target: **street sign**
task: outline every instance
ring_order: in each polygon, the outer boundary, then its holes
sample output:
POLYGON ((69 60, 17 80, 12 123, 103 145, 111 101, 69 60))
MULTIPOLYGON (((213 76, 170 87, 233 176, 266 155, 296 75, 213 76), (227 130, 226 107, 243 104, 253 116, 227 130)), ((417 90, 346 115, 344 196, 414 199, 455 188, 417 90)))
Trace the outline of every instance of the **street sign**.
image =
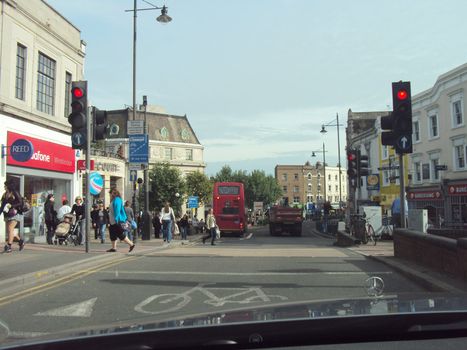
POLYGON ((411 136, 409 135, 402 135, 397 138, 397 145, 399 150, 403 152, 406 152, 410 151, 412 145, 411 136))
POLYGON ((144 121, 142 120, 131 120, 127 121, 127 134, 130 135, 139 135, 144 134, 144 121))
POLYGON ((148 162, 149 145, 148 142, 148 135, 144 134, 137 135, 129 135, 129 163, 138 163, 147 164, 148 162))
POLYGON ((137 180, 137 170, 131 170, 130 168, 129 176, 130 182, 136 182, 137 180))
POLYGON ((199 206, 199 197, 197 196, 189 196, 188 199, 188 208, 198 208, 199 206))
POLYGON ((394 170, 399 169, 399 166, 397 165, 393 166, 387 166, 379 167, 378 170, 394 170))
POLYGON ((447 170, 447 165, 436 165, 435 168, 435 170, 439 171, 446 170, 447 170))
POLYGON ((93 195, 98 195, 102 190, 104 185, 104 181, 101 175, 98 172, 94 172, 90 174, 90 193, 93 195))

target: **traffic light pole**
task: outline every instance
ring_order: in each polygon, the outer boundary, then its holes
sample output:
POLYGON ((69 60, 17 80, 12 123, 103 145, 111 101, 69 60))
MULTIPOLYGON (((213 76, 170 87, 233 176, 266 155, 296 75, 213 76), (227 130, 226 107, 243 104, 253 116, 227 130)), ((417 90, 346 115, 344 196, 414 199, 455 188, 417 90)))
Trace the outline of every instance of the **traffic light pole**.
POLYGON ((399 169, 400 191, 400 206, 401 224, 401 228, 406 228, 406 222, 405 217, 406 217, 405 213, 409 209, 405 207, 405 184, 404 171, 403 154, 399 154, 399 169))
POLYGON ((91 198, 90 187, 91 161, 90 157, 91 149, 91 140, 92 136, 91 127, 92 120, 91 122, 90 107, 86 111, 87 116, 86 129, 87 129, 86 134, 86 183, 85 206, 85 249, 86 253, 89 253, 89 239, 91 228, 91 218, 90 216, 92 204, 91 198))

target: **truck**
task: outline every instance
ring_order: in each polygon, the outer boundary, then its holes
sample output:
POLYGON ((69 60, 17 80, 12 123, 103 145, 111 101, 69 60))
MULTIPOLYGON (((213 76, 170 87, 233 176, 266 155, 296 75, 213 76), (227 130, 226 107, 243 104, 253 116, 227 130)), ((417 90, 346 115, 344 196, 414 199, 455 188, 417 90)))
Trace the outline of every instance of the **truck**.
POLYGON ((272 206, 269 211, 269 227, 270 235, 273 236, 280 234, 284 232, 288 232, 294 236, 301 236, 302 232, 302 220, 303 222, 302 210, 299 208, 295 208, 284 206, 272 206))

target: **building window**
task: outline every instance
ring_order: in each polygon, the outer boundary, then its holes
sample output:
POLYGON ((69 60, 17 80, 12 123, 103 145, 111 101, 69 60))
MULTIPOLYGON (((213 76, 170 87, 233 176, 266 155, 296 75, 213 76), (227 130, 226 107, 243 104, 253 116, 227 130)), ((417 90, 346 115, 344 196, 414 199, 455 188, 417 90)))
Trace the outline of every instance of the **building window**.
POLYGON ((435 158, 437 159, 431 159, 431 163, 430 161, 431 167, 431 180, 434 181, 439 180, 439 172, 440 171, 436 170, 436 166, 439 165, 439 159, 435 158))
POLYGON ((423 180, 429 180, 430 178, 430 165, 429 163, 426 163, 422 164, 422 176, 423 180))
POLYGON ((70 113, 70 105, 71 89, 72 77, 71 73, 67 72, 66 71, 65 88, 65 107, 64 111, 65 113, 65 117, 67 117, 70 113))
POLYGON ((415 177, 415 181, 417 182, 421 182, 422 178, 421 167, 421 163, 419 162, 415 162, 414 165, 415 177))
POLYGON ((317 175, 317 176, 319 180, 321 176, 319 172, 317 175))
POLYGON ((15 93, 15 97, 22 100, 25 100, 25 82, 26 74, 25 76, 26 64, 26 59, 27 51, 26 47, 18 43, 17 46, 16 72, 16 80, 15 93))
POLYGON ((429 130, 430 134, 429 136, 430 138, 434 138, 439 136, 438 123, 438 119, 436 114, 429 116, 429 130))
POLYGON ((192 161, 193 159, 193 150, 191 149, 187 149, 185 150, 186 152, 186 160, 192 161))
POLYGON ((55 85, 55 76, 56 62, 42 53, 39 53, 38 75, 37 88, 37 110, 54 116, 54 107, 55 85))
POLYGON ((335 175, 335 181, 338 181, 338 175, 335 175))
POLYGON ((299 191, 299 187, 298 186, 294 186, 293 192, 296 193, 300 192, 299 191))
POLYGON ((459 100, 454 101, 452 104, 452 118, 454 127, 457 127, 463 125, 462 100, 459 99, 459 100))
POLYGON ((419 121, 415 121, 411 124, 413 124, 413 142, 419 142, 420 140, 420 130, 419 121))
POLYGON ((328 179, 330 182, 331 178, 331 174, 328 174, 328 179))
POLYGON ((388 147, 387 145, 383 145, 382 148, 382 159, 388 159, 389 155, 388 147))
POLYGON ((339 202, 339 196, 335 196, 335 202, 339 202))
POLYGON ((283 174, 282 175, 282 179, 283 181, 287 181, 287 174, 285 173, 283 174))
POLYGON ((308 180, 311 180, 312 179, 312 175, 313 174, 309 173, 307 175, 308 180))
POLYGON ((299 178, 299 177, 298 173, 295 173, 294 176, 294 180, 298 180, 299 178))
POLYGON ((283 186, 283 192, 287 192, 287 186, 283 186))
POLYGON ((384 170, 383 173, 383 186, 389 186, 390 182, 389 176, 389 172, 388 170, 384 170))
POLYGON ((165 148, 165 159, 168 160, 172 160, 173 154, 173 149, 171 148, 165 148))
POLYGON ((328 190, 331 191, 332 191, 332 186, 330 185, 328 185, 328 190))
POLYGON ((337 184, 335 187, 335 190, 336 192, 339 191, 339 188, 337 184))
POLYGON ((300 203, 300 197, 296 196, 293 197, 293 202, 296 204, 300 203))
POLYGON ((455 159, 456 169, 459 170, 463 170, 465 167, 465 145, 457 145, 459 146, 455 146, 455 159))

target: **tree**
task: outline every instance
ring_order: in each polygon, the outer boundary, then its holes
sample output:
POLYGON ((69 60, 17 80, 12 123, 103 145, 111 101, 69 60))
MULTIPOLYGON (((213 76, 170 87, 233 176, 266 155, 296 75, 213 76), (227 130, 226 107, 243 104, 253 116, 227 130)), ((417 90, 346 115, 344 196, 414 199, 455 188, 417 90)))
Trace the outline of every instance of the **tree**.
POLYGON ((233 181, 232 179, 233 177, 232 170, 229 165, 224 165, 221 169, 215 176, 211 177, 211 181, 214 182, 228 182, 233 181))
POLYGON ((196 171, 187 175, 185 180, 186 184, 186 190, 188 196, 199 196, 199 202, 203 203, 207 203, 210 199, 212 195, 212 183, 207 176, 203 173, 196 171))
POLYGON ((150 191, 149 196, 150 208, 155 208, 159 210, 163 207, 166 201, 170 202, 175 212, 179 212, 184 201, 183 196, 185 192, 186 184, 182 177, 179 169, 171 166, 167 163, 157 163, 149 173, 150 183, 150 191), (177 192, 180 196, 176 196, 177 192))

